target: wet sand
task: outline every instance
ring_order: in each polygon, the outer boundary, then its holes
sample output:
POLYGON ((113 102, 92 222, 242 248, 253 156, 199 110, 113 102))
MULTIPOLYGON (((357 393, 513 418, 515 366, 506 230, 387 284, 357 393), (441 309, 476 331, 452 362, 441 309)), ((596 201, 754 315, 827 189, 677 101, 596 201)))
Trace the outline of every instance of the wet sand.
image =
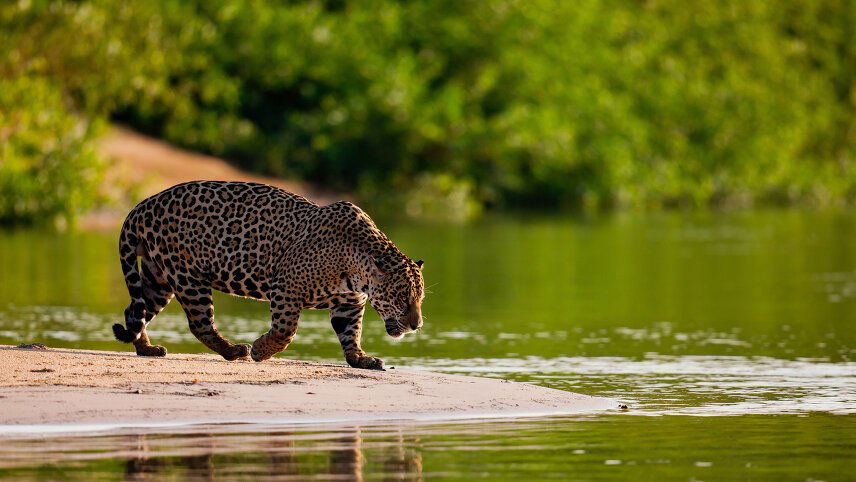
POLYGON ((243 360, 228 362, 213 354, 171 354, 162 359, 139 357, 132 353, 61 349, 32 349, 0 345, 0 424, 0 428, 19 432, 27 426, 37 432, 42 427, 97 425, 127 427, 163 424, 243 422, 260 423, 292 423, 338 421, 421 420, 549 415, 587 412, 619 408, 615 401, 502 380, 396 369, 384 371, 360 370, 341 365, 274 359, 261 363, 243 360))

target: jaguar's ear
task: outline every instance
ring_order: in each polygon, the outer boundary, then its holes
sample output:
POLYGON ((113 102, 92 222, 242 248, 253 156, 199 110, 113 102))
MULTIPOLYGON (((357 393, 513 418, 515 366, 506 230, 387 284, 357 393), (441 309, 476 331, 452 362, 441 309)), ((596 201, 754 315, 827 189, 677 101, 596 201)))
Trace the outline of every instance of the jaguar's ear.
POLYGON ((424 262, 424 261, 420 259, 421 260, 416 261, 416 265, 421 269, 422 269, 424 262))

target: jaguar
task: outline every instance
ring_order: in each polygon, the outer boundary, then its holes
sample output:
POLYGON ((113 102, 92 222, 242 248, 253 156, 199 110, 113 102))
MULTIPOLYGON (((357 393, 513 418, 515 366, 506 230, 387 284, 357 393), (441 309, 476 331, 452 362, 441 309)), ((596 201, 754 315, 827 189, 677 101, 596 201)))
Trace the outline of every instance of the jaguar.
POLYGON ((132 343, 138 356, 166 357, 167 349, 151 343, 146 327, 176 297, 186 315, 190 330, 200 342, 227 360, 251 358, 259 363, 286 349, 296 335, 301 309, 327 309, 347 363, 354 368, 383 369, 383 360, 366 354, 361 347, 362 322, 367 301, 383 319, 387 334, 397 339, 424 326, 421 309, 424 298, 423 262, 405 256, 362 209, 347 200, 321 206, 302 197, 272 186, 247 182, 195 181, 177 185, 142 201, 130 211, 122 226, 119 241, 120 263, 131 300, 124 312, 125 324, 113 324, 113 333, 120 342, 132 343), (215 323, 212 290, 270 303, 271 328, 251 344, 233 344, 220 334, 215 323))

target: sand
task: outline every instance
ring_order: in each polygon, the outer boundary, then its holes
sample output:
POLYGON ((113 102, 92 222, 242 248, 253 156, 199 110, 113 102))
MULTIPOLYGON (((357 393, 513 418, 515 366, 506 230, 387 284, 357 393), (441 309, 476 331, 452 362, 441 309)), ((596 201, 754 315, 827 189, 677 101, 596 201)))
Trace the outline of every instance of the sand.
POLYGON ((114 201, 108 205, 87 213, 79 220, 79 226, 87 229, 104 230, 118 230, 126 214, 137 201, 157 193, 176 184, 196 180, 220 180, 254 182, 272 185, 303 196, 322 205, 341 200, 352 200, 350 196, 332 191, 310 183, 265 176, 241 170, 222 159, 178 148, 160 140, 135 132, 120 126, 112 126, 99 143, 99 153, 109 161, 104 180, 100 189, 105 197, 114 201), (132 196, 129 191, 136 192, 132 196))
POLYGON ((213 354, 171 354, 161 359, 139 357, 132 353, 61 349, 18 348, 0 344, 0 432, 40 431, 46 427, 98 426, 127 427, 167 424, 243 422, 252 423, 285 423, 400 420, 428 420, 555 415, 619 409, 615 401, 502 380, 432 373, 398 368, 381 371, 358 370, 342 365, 275 359, 260 363, 242 360, 229 362, 213 354))

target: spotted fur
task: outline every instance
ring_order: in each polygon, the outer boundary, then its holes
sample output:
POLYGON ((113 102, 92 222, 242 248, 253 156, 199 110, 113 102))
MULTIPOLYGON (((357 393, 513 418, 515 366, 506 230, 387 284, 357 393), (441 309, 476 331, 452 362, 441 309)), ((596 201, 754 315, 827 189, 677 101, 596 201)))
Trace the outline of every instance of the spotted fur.
POLYGON ((135 345, 138 356, 166 356, 164 347, 152 345, 145 330, 149 323, 175 296, 185 311, 191 332, 206 346, 229 360, 250 356, 260 362, 285 349, 296 334, 301 309, 330 309, 331 323, 342 346, 346 361, 353 367, 383 369, 383 360, 366 355, 359 344, 365 304, 368 300, 384 320, 387 334, 397 338, 422 326, 421 305, 423 298, 422 261, 415 262, 400 252, 360 207, 345 201, 320 207, 304 198, 267 185, 237 182, 196 181, 177 185, 141 202, 129 213, 122 228, 119 245, 121 264, 131 301, 125 312, 125 323, 112 326, 117 340, 135 345), (271 328, 251 345, 231 343, 219 333, 214 321, 212 290, 270 302, 271 328))

